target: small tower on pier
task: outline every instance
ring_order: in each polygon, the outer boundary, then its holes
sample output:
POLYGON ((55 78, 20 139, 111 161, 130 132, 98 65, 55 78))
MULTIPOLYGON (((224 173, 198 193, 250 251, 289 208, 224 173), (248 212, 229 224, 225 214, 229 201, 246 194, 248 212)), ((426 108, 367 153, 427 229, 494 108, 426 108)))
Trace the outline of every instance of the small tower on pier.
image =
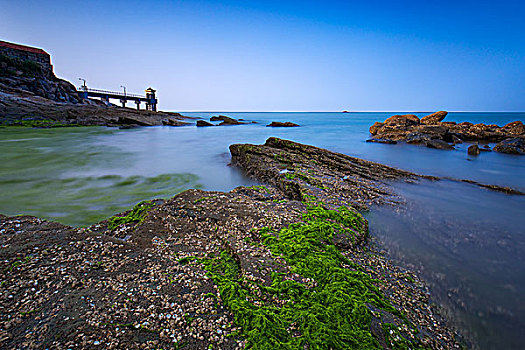
POLYGON ((157 111, 157 105, 158 101, 156 98, 156 94, 155 96, 156 91, 150 87, 149 88, 145 90, 146 94, 146 99, 148 100, 146 103, 146 109, 149 110, 153 111, 157 111))

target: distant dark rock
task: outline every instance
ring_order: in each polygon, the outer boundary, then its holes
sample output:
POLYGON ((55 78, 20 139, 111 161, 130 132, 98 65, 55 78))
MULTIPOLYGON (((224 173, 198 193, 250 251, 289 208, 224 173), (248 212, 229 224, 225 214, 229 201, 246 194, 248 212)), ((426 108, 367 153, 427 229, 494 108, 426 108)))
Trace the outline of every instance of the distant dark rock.
POLYGON ((510 139, 507 139, 500 142, 494 146, 493 150, 501 153, 514 154, 522 155, 525 154, 525 140, 522 138, 514 138, 510 139))
POLYGON ((210 121, 223 121, 218 125, 233 125, 246 124, 241 122, 233 118, 227 116, 221 115, 217 116, 214 116, 210 118, 210 121))
POLYGON ((433 139, 426 142, 425 143, 426 146, 430 148, 440 149, 445 150, 453 150, 454 148, 453 146, 442 140, 437 139, 433 139))
POLYGON ((406 114, 408 115, 395 115, 386 119, 384 122, 385 125, 400 125, 407 126, 416 125, 420 124, 420 120, 417 116, 410 114, 406 114))
POLYGON ((467 152, 469 155, 476 156, 480 154, 480 150, 477 144, 474 144, 469 146, 467 152))
POLYGON ((221 115, 217 116, 214 116, 210 118, 210 121, 223 121, 218 125, 235 125, 246 124, 235 119, 227 116, 221 115))
POLYGON ((290 122, 277 122, 273 121, 273 122, 267 125, 267 127, 299 127, 300 125, 290 122))
POLYGON ((366 140, 366 142, 374 143, 391 144, 397 144, 397 141, 388 139, 379 139, 374 138, 366 140))
POLYGON ((187 125, 188 123, 177 120, 173 118, 168 118, 163 120, 162 119, 162 124, 168 126, 180 126, 187 125))
POLYGON ((444 111, 439 111, 421 118, 421 124, 432 125, 438 124, 440 122, 447 116, 448 112, 444 111))
POLYGON ((215 125, 204 120, 199 120, 196 122, 196 126, 199 127, 213 126, 215 125))

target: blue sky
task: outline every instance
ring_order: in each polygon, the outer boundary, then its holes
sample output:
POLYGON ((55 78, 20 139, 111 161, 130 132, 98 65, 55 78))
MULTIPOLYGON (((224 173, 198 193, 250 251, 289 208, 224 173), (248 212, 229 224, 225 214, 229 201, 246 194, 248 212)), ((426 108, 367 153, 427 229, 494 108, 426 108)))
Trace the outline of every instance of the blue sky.
POLYGON ((525 2, 505 1, 228 1, 16 1, 0 0, 0 39, 41 47, 51 54, 56 74, 78 85, 78 77, 86 78, 90 87, 117 90, 124 84, 130 92, 140 93, 149 86, 158 89, 160 109, 180 111, 339 111, 345 109, 359 111, 430 111, 439 109, 477 111, 525 111, 525 2))

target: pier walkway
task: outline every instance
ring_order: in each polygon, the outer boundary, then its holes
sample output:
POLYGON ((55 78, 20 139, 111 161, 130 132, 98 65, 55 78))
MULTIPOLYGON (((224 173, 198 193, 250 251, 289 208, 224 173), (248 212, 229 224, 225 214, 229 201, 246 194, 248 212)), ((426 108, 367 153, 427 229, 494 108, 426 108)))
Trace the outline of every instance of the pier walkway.
POLYGON ((120 100, 123 108, 128 101, 134 101, 138 110, 140 109, 140 105, 143 101, 146 106, 146 110, 157 111, 157 107, 158 101, 155 94, 156 90, 152 89, 151 87, 145 90, 146 94, 145 96, 143 95, 131 94, 124 92, 119 92, 96 89, 89 88, 85 85, 78 88, 77 92, 81 98, 96 97, 100 98, 100 99, 109 103, 109 99, 116 99, 120 100))

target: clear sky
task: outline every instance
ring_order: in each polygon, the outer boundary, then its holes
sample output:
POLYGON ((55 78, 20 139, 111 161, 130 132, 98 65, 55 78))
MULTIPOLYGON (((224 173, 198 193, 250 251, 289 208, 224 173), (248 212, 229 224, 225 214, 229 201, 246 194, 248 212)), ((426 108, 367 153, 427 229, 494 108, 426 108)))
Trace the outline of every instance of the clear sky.
POLYGON ((78 77, 86 78, 90 87, 117 90, 124 84, 129 92, 140 93, 149 86, 158 89, 159 107, 164 110, 187 111, 395 111, 469 110, 476 111, 525 111, 525 1, 425 1, 350 1, 244 1, 240 0, 220 1, 50 1, 0 0, 0 39, 40 47, 51 54, 56 74, 78 85, 78 77))

